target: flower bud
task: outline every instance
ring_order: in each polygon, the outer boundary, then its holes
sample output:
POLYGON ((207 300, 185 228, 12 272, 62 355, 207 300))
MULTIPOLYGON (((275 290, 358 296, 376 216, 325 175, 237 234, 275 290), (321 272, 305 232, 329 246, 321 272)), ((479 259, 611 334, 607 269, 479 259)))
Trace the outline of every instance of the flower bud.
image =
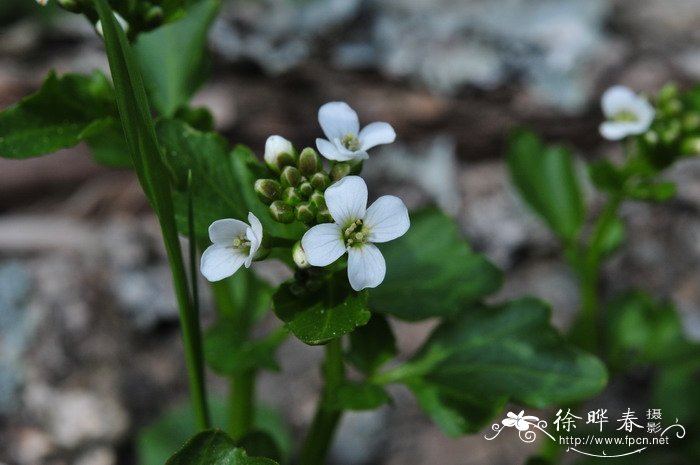
POLYGON ((314 189, 312 185, 308 182, 304 182, 300 184, 299 188, 299 192, 302 197, 302 198, 307 199, 311 196, 314 191, 314 189))
POLYGON ((332 168, 330 174, 330 178, 335 182, 350 174, 351 168, 349 164, 344 162, 335 163, 332 168))
MULTIPOLYGON (((81 11, 81 7, 79 3, 75 0, 56 0, 60 7, 70 12, 77 13, 81 11)), ((41 1, 37 0, 42 6, 46 5, 47 1, 45 0, 41 1)))
POLYGON ((144 23, 150 27, 157 27, 163 23, 164 13, 162 8, 158 6, 153 6, 147 10, 143 17, 144 23))
POLYGON ((646 132, 643 136, 644 141, 650 146, 657 145, 659 141, 659 137, 657 132, 652 130, 646 132))
POLYGON ((692 113, 688 113, 683 116, 682 122, 683 130, 686 131, 695 131, 700 129, 700 116, 694 112, 692 113))
POLYGON ((285 203, 289 205, 294 206, 300 203, 302 199, 297 189, 293 187, 289 187, 284 190, 282 195, 282 199, 285 203))
POLYGON ((310 204, 306 202, 302 202, 295 207, 295 216, 297 220, 306 224, 312 223, 316 219, 316 214, 318 210, 310 204))
POLYGON ((688 137, 682 141, 681 148, 681 153, 684 155, 696 155, 700 154, 700 137, 688 137))
POLYGON ((271 215, 275 221, 282 223, 288 224, 293 222, 295 217, 294 211, 294 207, 291 206, 279 200, 272 202, 269 208, 271 215))
POLYGON ((277 182, 273 180, 269 179, 259 179, 255 181, 254 190, 260 200, 267 205, 269 205, 274 201, 280 199, 282 190, 281 185, 277 182))
MULTIPOLYGON (((129 32, 129 25, 127 21, 120 15, 115 12, 113 14, 118 23, 125 32, 129 32)), ((95 25, 95 29, 101 37, 104 37, 103 33, 103 29, 101 21, 99 19, 95 25)))
POLYGON ((275 172, 280 173, 283 167, 294 164, 293 147, 290 141, 278 135, 272 135, 266 141, 265 148, 264 159, 269 168, 275 172))
POLYGON ((306 147, 301 153, 299 157, 298 165, 299 169, 303 175, 309 177, 322 169, 322 163, 321 159, 314 149, 306 147))
POLYGON ((322 210, 321 210, 317 213, 316 217, 316 221, 319 223, 331 223, 334 221, 328 209, 327 208, 322 210))
POLYGON ((286 166, 282 171, 280 178, 283 187, 297 187, 301 181, 302 176, 300 172, 296 167, 290 166, 286 166))
POLYGON ((324 191, 330 184, 330 179, 328 175, 323 171, 319 171, 311 176, 310 183, 316 190, 320 191, 324 191))
POLYGON ((310 196, 309 203, 318 211, 323 210, 327 208, 324 195, 319 192, 315 192, 310 196))
POLYGON ((292 256, 293 260, 297 267, 301 269, 307 269, 310 265, 306 257, 306 255, 301 245, 300 241, 297 241, 294 245, 292 249, 292 256))

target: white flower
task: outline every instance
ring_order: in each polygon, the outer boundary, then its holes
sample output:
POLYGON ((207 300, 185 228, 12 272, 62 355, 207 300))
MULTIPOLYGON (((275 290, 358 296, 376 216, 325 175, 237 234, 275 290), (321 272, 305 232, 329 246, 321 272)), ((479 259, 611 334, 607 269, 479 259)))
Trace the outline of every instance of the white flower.
POLYGON ((48 1, 49 0, 36 0, 38 4, 42 6, 46 6, 46 5, 48 1))
MULTIPOLYGON (((113 11, 114 16, 124 32, 128 32, 129 28, 128 22, 120 15, 118 13, 114 12, 113 11)), ((98 33, 101 37, 104 37, 103 33, 103 29, 101 21, 99 19, 95 25, 95 27, 98 33)))
POLYGON ((370 207, 366 209, 368 194, 367 187, 363 179, 357 176, 347 176, 327 189, 325 193, 325 200, 329 211, 335 223, 320 224, 311 228, 302 238, 302 245, 308 261, 313 266, 326 266, 334 262, 346 252, 348 253, 348 278, 354 291, 376 287, 383 281, 386 271, 385 261, 381 253, 374 243, 383 243, 400 237, 409 229, 410 223, 407 208, 401 200, 394 196, 383 196, 376 200, 370 207))
POLYGON ((278 156, 283 153, 285 153, 291 156, 293 152, 293 147, 290 141, 278 135, 272 135, 267 138, 265 145, 264 159, 267 165, 272 169, 279 172, 280 170, 278 162, 278 156))
POLYGON ((609 140, 620 140, 630 135, 636 135, 646 132, 653 121, 655 114, 655 110, 645 98, 636 94, 629 88, 617 85, 610 88, 604 93, 601 100, 603 112, 607 120, 601 124, 599 129, 602 136, 609 140))
POLYGON ((368 158, 367 150, 378 145, 392 143, 396 137, 395 130, 386 122, 374 122, 360 130, 358 117, 355 111, 345 102, 331 102, 325 104, 319 109, 318 116, 319 122, 327 139, 316 138, 316 144, 319 151, 326 159, 338 161, 363 160, 368 158))
POLYGON ((209 237, 213 244, 206 249, 202 255, 201 262, 201 272, 207 280, 212 282, 221 280, 232 275, 244 264, 247 269, 251 264, 253 259, 261 244, 263 237, 262 225, 256 216, 251 212, 248 216, 250 226, 242 221, 234 219, 223 219, 213 222, 209 228, 209 237))
POLYGON ((520 411, 517 415, 512 412, 508 412, 506 417, 509 417, 502 420, 502 424, 507 427, 511 427, 515 426, 519 431, 527 431, 529 428, 532 422, 536 422, 539 421, 539 418, 534 416, 524 416, 524 411, 520 411))

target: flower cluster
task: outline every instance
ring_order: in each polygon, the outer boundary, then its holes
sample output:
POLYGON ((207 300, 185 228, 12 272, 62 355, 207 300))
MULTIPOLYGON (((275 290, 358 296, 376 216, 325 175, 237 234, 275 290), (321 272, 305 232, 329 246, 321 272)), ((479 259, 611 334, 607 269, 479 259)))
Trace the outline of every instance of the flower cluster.
MULTIPOLYGON (((293 259, 299 268, 329 266, 347 253, 348 280, 355 291, 378 286, 383 281, 386 271, 385 260, 375 244, 389 241, 404 235, 411 225, 407 209, 401 200, 394 196, 382 196, 367 208, 368 192, 366 183, 357 174, 361 171, 362 161, 368 158, 367 151, 375 146, 394 142, 396 135, 389 123, 379 122, 372 123, 360 130, 358 115, 345 102, 330 102, 320 108, 318 118, 326 139, 317 138, 316 143, 318 150, 329 162, 328 170, 314 148, 305 148, 298 154, 291 142, 278 135, 270 136, 266 142, 264 158, 270 175, 256 181, 254 189, 259 199, 267 205, 272 218, 279 223, 300 222, 309 228, 293 249, 293 259)), ((238 220, 228 219, 213 222, 209 231, 212 244, 204 253, 202 259, 202 272, 207 279, 214 281, 230 276, 243 265, 250 266, 262 242, 262 225, 251 212, 249 218, 250 226, 238 220)))

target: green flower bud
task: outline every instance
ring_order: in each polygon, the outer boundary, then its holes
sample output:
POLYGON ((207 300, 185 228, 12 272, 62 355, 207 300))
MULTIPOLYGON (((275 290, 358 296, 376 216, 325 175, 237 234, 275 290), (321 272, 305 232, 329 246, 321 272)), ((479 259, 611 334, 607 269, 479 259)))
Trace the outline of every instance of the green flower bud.
POLYGON ((302 174, 309 177, 322 169, 322 163, 321 159, 314 149, 306 147, 301 153, 299 157, 298 163, 298 167, 302 174))
POLYGON ((300 241, 297 241, 294 245, 292 249, 292 257, 294 262, 298 268, 303 269, 309 268, 310 265, 306 257, 306 255, 301 245, 300 241))
POLYGON ((328 175, 323 171, 319 171, 311 176, 310 183, 316 190, 320 191, 324 191, 330 184, 330 179, 328 175))
POLYGON ((302 177, 301 173, 296 167, 290 166, 286 166, 282 171, 280 178, 283 187, 297 187, 301 181, 302 177))
POLYGON ((349 163, 351 169, 350 174, 357 175, 361 173, 363 166, 363 160, 359 160, 355 159, 348 162, 348 165, 349 163))
POLYGON ((672 120, 671 119, 661 133, 661 137, 664 143, 671 144, 680 136, 681 128, 680 122, 677 120, 672 120))
POLYGON ((307 199, 311 196, 314 191, 314 189, 312 185, 308 182, 304 182, 300 184, 299 188, 299 192, 303 199, 307 199))
POLYGON ((326 206, 325 198, 323 194, 319 192, 315 192, 310 196, 309 203, 318 211, 322 210, 327 209, 327 204, 326 206))
POLYGON ((351 166, 348 163, 342 162, 338 163, 335 163, 332 168, 330 174, 330 178, 335 182, 350 174, 351 170, 351 166))
POLYGON ((300 203, 302 199, 297 189, 293 187, 287 187, 283 192, 282 196, 282 200, 289 205, 294 206, 300 203))
POLYGON ((651 146, 656 145, 657 145, 659 141, 659 137, 657 132, 652 130, 651 130, 644 133, 643 138, 645 143, 651 146))
POLYGON ((683 116, 682 122, 683 130, 688 132, 697 131, 700 127, 700 117, 697 113, 691 112, 693 113, 688 113, 683 116))
POLYGON ((297 220, 302 222, 306 224, 312 223, 316 218, 316 214, 318 210, 307 202, 302 202, 295 207, 295 216, 297 220))
POLYGON ((282 223, 288 224, 293 222, 295 218, 294 207, 291 206, 279 200, 272 202, 269 208, 271 215, 275 221, 282 223))
POLYGON ((317 223, 330 223, 334 222, 333 218, 328 210, 329 209, 325 209, 321 210, 317 213, 316 218, 317 223))
POLYGON ((681 153, 684 155, 696 155, 700 154, 700 137, 688 137, 682 141, 681 148, 681 153))
POLYGON ((143 17, 144 23, 150 27, 156 27, 162 24, 164 16, 164 13, 162 8, 158 6, 153 6, 147 10, 143 17))
POLYGON ((269 205, 274 201, 280 199, 282 190, 281 185, 277 182, 273 180, 269 179, 259 179, 255 181, 254 190, 260 200, 267 205, 269 205))
POLYGON ((668 101, 676 99, 679 97, 679 91, 677 87, 674 83, 667 83, 659 92, 658 97, 658 101, 662 103, 668 102, 668 101))
MULTIPOLYGON (((81 12, 81 6, 78 1, 74 0, 57 0, 57 2, 61 8, 62 8, 70 12, 76 13, 81 12)), ((46 3, 40 3, 43 5, 46 3)))
POLYGON ((289 166, 295 164, 294 155, 294 150, 290 141, 278 135, 269 136, 265 145, 264 159, 269 168, 278 174, 285 166, 289 166))

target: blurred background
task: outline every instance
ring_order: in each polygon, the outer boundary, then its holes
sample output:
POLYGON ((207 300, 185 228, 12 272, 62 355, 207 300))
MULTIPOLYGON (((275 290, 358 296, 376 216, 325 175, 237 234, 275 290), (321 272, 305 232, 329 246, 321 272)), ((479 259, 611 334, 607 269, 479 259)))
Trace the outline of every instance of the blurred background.
MULTIPOLYGON (((357 110, 362 124, 386 120, 397 130, 397 143, 374 152, 364 171, 373 197, 392 192, 412 207, 436 204, 455 217, 471 245, 507 271, 506 283, 499 297, 535 294, 553 303, 555 325, 566 328, 578 306, 576 280, 560 259, 558 244, 518 200, 509 183, 503 160, 506 136, 514 126, 530 126, 548 141, 569 143, 580 158, 616 157, 621 149, 598 136, 600 94, 618 82, 652 94, 669 80, 686 89, 700 79, 700 0, 228 0, 211 33, 212 75, 193 103, 211 108, 218 128, 233 143, 246 143, 260 156, 267 135, 282 134, 298 147, 311 146, 321 133, 315 112, 326 101, 344 100, 357 110)), ((109 465, 138 463, 137 432, 186 399, 186 379, 174 298, 156 223, 132 172, 102 168, 92 161, 85 146, 46 157, 20 161, 0 159, 0 461, 4 464, 109 465)), ((606 295, 633 286, 674 299, 690 337, 700 340, 700 162, 690 159, 676 164, 666 176, 679 184, 677 198, 663 205, 629 204, 623 209, 630 240, 605 270, 606 295)), ((414 404, 408 392, 396 390, 394 408, 346 416, 333 455, 334 464, 443 465, 522 463, 532 450, 514 439, 491 444, 480 435, 455 440, 446 438, 414 404)), ((85 18, 25 0, 1 0, 0 5, 0 109, 35 91, 51 68, 59 73, 107 70, 103 46, 85 18)), ((259 398, 281 410, 293 433, 301 432, 311 419, 319 384, 317 366, 322 351, 291 340, 279 351, 282 374, 264 374, 259 387, 259 398)), ((432 326, 428 323, 396 326, 402 354, 411 354, 432 326)), ((271 279, 284 279, 284 272, 270 265, 257 270, 271 279)), ((588 200, 594 211, 602 200, 590 194, 588 200)), ((211 320, 210 304, 204 304, 204 321, 211 320)), ((214 391, 224 386, 212 376, 214 391)))

